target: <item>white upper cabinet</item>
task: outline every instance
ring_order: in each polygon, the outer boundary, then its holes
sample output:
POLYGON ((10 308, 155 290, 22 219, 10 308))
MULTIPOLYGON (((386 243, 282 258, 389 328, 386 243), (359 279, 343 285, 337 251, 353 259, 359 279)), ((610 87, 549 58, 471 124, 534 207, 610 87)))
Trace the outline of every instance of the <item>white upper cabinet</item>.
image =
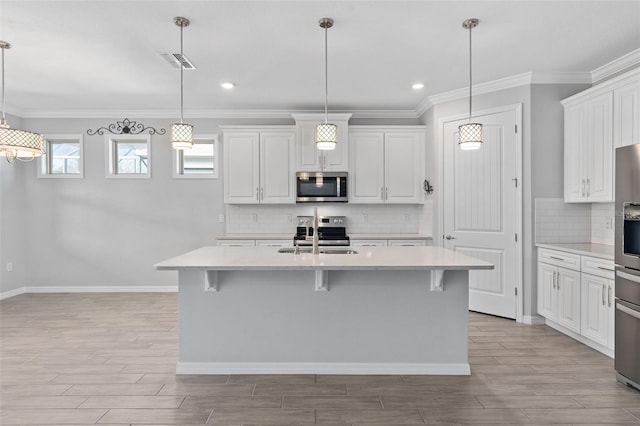
POLYGON ((640 75, 623 86, 614 89, 614 115, 613 132, 614 147, 616 148, 640 143, 640 75))
POLYGON ((348 121, 352 114, 329 114, 328 121, 337 126, 338 136, 336 147, 334 150, 322 151, 317 149, 315 144, 316 130, 317 125, 324 121, 324 114, 294 114, 292 115, 296 122, 296 152, 295 171, 348 171, 349 164, 348 159, 349 152, 348 145, 348 136, 349 132, 348 121))
POLYGON ((424 168, 425 160, 424 156, 425 130, 424 126, 351 126, 350 131, 349 154, 350 161, 349 188, 349 203, 380 203, 417 204, 423 202, 422 191, 422 183, 424 179, 424 168))
POLYGON ((562 101, 565 111, 564 191, 565 202, 612 202, 614 195, 614 148, 640 142, 640 69, 636 69, 586 90, 562 101))
POLYGON ((289 126, 272 126, 267 128, 243 127, 224 127, 223 142, 224 188, 224 202, 232 204, 247 204, 270 203, 286 204, 295 202, 294 162, 295 144, 295 130, 289 126))

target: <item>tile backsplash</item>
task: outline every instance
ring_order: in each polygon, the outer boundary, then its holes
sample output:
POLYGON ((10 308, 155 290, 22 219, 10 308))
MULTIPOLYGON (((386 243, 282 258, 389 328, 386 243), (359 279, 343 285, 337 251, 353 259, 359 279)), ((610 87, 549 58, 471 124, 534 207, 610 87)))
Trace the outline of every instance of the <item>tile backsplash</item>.
POLYGON ((565 203, 563 199, 557 198, 537 198, 535 202, 535 241, 541 243, 568 243, 587 242, 610 245, 614 245, 614 232, 613 228, 614 208, 614 203, 565 203))
MULTIPOLYGON (((326 204, 317 206, 319 215, 341 215, 347 217, 347 233, 413 233, 424 232, 424 224, 431 221, 431 217, 425 219, 425 215, 431 216, 433 210, 420 205, 367 205, 347 204, 343 205, 326 204)), ((314 205, 297 204, 293 205, 226 205, 226 233, 294 233, 296 225, 296 216, 303 215, 313 215, 314 205)))

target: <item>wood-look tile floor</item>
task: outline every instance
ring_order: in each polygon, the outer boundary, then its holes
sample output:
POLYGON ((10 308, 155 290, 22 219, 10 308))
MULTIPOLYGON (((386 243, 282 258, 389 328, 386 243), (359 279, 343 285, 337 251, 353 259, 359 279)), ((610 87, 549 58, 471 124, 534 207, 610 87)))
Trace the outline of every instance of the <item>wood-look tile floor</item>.
POLYGON ((469 319, 471 376, 373 376, 285 375, 178 376, 174 375, 177 350, 177 295, 172 293, 122 294, 27 294, 0 301, 0 425, 43 425, 99 424, 106 425, 170 424, 281 425, 519 424, 640 424, 640 392, 616 383, 611 359, 545 326, 529 326, 498 318, 472 313, 469 319))

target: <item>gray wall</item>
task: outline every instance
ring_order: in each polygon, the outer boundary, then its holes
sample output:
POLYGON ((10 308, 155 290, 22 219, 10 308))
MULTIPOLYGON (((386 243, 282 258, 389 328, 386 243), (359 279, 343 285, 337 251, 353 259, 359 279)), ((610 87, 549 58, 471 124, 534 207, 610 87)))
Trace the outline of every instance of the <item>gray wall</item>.
MULTIPOLYGON (((24 186, 24 171, 29 165, 16 162, 9 164, 4 157, 0 157, 0 293, 18 288, 24 285, 27 268, 25 254, 26 241, 28 237, 26 229, 27 223, 25 215, 26 204, 23 192, 24 186), (13 263, 13 272, 7 272, 7 266, 9 262, 13 263)), ((12 128, 23 128, 21 119, 7 114, 7 120, 12 128)))
MULTIPOLYGON (((176 273, 154 271, 152 264, 172 256, 211 243, 225 231, 225 224, 218 222, 218 215, 224 213, 222 171, 219 179, 172 179, 172 153, 167 134, 151 136, 151 179, 105 179, 105 136, 88 136, 85 131, 116 122, 114 118, 68 119, 20 119, 8 117, 12 126, 48 134, 84 134, 85 179, 37 179, 36 162, 7 164, 4 160, 0 167, 0 222, 2 226, 0 238, 0 293, 26 286, 175 286, 177 281, 176 273), (6 262, 13 262, 14 272, 6 272, 6 262)), ((219 125, 294 125, 293 119, 192 119, 196 134, 220 133, 219 125)), ((419 124, 417 119, 352 119, 350 124, 419 124)), ((139 119, 145 125, 168 129, 172 119, 139 119)))

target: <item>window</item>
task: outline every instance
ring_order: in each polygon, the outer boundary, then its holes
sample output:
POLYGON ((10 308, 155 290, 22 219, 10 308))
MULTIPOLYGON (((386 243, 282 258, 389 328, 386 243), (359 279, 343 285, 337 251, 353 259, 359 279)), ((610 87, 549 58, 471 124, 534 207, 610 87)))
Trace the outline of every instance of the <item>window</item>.
POLYGON ((107 149, 107 177, 118 178, 150 178, 150 136, 146 135, 127 135, 118 137, 109 136, 106 143, 107 149))
POLYGON ((45 137, 45 152, 39 159, 38 178, 83 178, 83 139, 82 135, 49 135, 45 137))
POLYGON ((218 178, 218 140, 217 135, 196 135, 194 138, 194 143, 191 149, 187 150, 174 150, 174 157, 173 178, 218 178))

